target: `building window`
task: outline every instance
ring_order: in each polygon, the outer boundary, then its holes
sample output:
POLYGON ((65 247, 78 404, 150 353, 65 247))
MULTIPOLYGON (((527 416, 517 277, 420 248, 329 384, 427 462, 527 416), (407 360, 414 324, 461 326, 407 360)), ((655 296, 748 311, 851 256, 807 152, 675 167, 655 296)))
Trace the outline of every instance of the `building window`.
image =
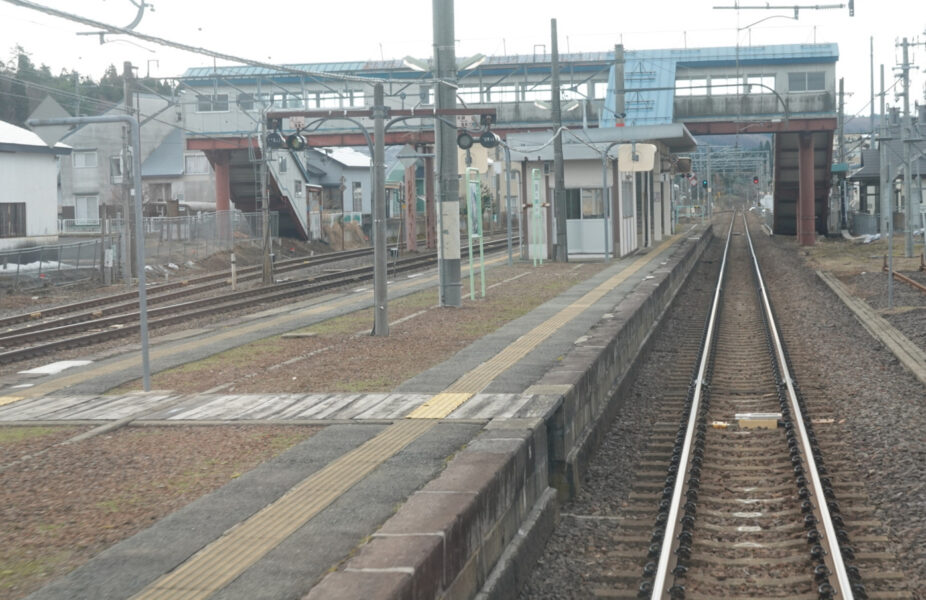
POLYGON ((825 72, 788 72, 788 91, 793 92, 816 91, 821 91, 825 90, 825 72))
POLYGON ((229 101, 228 94, 215 94, 213 95, 197 95, 197 112, 227 112, 229 109, 229 101))
POLYGON ((208 174, 210 171, 210 165, 208 160, 204 154, 188 154, 184 156, 184 168, 185 174, 192 175, 199 175, 208 174))
POLYGON ((26 205, 23 201, 22 203, 0 203, 0 238, 19 237, 24 237, 26 234, 26 205))
POLYGON ((94 150, 90 151, 73 151, 71 155, 72 157, 72 164, 73 168, 96 168, 98 164, 97 160, 97 152, 94 150))
POLYGON ((602 219, 604 215, 601 188, 594 188, 586 189, 566 189, 567 215, 567 219, 602 219))
POLYGON ((296 179, 294 182, 294 192, 296 197, 303 197, 303 181, 296 179))
POLYGON ((241 110, 247 111, 251 111, 255 109, 254 95, 249 93, 239 93, 237 96, 236 102, 238 106, 241 110))
POLYGON ((123 181, 123 163, 121 155, 110 156, 110 179, 112 184, 121 184, 123 181))
POLYGON ((363 201, 362 182, 354 181, 356 182, 352 182, 352 195, 353 205, 352 212, 362 212, 363 208, 363 201))
POLYGON ((75 224, 80 225, 98 224, 99 220, 99 198, 95 195, 87 195, 85 196, 75 196, 74 202, 75 212, 75 224))
POLYGON ((288 164, 285 155, 284 157, 280 157, 279 162, 279 170, 282 174, 283 173, 287 172, 288 168, 288 164))
POLYGON ((605 99, 607 94, 608 84, 607 82, 595 82, 593 86, 593 90, 594 98, 599 99, 605 99))

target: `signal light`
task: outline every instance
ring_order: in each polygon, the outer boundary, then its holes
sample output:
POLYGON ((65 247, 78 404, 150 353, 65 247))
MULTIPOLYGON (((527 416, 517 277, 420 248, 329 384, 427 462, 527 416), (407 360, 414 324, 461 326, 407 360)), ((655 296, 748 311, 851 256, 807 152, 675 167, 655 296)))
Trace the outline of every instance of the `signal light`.
POLYGON ((498 143, 498 139, 495 134, 490 131, 486 130, 479 136, 479 141, 482 146, 486 148, 494 148, 498 143))
POLYGON ((459 133, 457 139, 457 143, 459 148, 465 150, 471 148, 474 142, 472 135, 465 131, 459 133))
POLYGON ((304 137, 298 134, 292 134, 286 137, 286 147, 291 150, 296 151, 303 151, 306 147, 306 141, 304 137))
POLYGON ((758 176, 754 176, 752 181, 753 181, 754 184, 758 185, 759 181, 759 180, 758 176))
POLYGON ((703 188, 707 188, 709 183, 707 179, 703 179, 701 183, 703 188))

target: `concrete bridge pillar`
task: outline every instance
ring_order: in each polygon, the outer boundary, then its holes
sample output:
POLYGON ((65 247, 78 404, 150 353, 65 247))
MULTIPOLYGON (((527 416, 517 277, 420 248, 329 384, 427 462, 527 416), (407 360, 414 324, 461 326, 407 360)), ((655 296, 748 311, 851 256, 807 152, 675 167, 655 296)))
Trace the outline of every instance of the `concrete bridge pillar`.
POLYGON ((799 196, 797 210, 797 229, 798 243, 802 246, 811 246, 815 244, 815 205, 814 172, 814 158, 813 137, 811 133, 800 133, 799 138, 799 196))

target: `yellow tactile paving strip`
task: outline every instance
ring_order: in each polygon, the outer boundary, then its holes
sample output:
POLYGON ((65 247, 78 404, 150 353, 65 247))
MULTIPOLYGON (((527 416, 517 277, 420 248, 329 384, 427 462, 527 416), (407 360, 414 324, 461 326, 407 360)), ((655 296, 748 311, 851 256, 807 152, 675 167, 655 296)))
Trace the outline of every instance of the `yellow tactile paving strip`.
POLYGON ((572 303, 524 335, 493 357, 466 374, 452 384, 443 392, 435 396, 407 415, 411 419, 440 419, 446 417, 471 397, 487 387, 496 377, 519 361, 562 326, 577 316, 635 273, 674 243, 679 235, 668 239, 649 253, 638 258, 624 269, 600 284, 572 303))
POLYGON ((384 431, 352 451, 342 456, 300 483, 275 502, 226 532, 222 537, 205 547, 174 570, 162 577, 134 596, 132 600, 152 600, 156 599, 189 600, 203 599, 229 583, 377 467, 435 425, 436 421, 404 420, 390 426, 384 431))

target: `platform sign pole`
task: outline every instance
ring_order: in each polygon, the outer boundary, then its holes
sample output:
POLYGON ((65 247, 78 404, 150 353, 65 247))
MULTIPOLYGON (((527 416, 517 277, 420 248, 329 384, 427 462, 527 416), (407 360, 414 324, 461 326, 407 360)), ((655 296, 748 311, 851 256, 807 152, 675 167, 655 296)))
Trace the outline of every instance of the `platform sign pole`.
POLYGON ((534 266, 542 264, 543 260, 542 251, 543 239, 542 234, 543 220, 541 196, 541 188, 542 174, 541 170, 536 168, 532 170, 532 235, 531 252, 534 266))

